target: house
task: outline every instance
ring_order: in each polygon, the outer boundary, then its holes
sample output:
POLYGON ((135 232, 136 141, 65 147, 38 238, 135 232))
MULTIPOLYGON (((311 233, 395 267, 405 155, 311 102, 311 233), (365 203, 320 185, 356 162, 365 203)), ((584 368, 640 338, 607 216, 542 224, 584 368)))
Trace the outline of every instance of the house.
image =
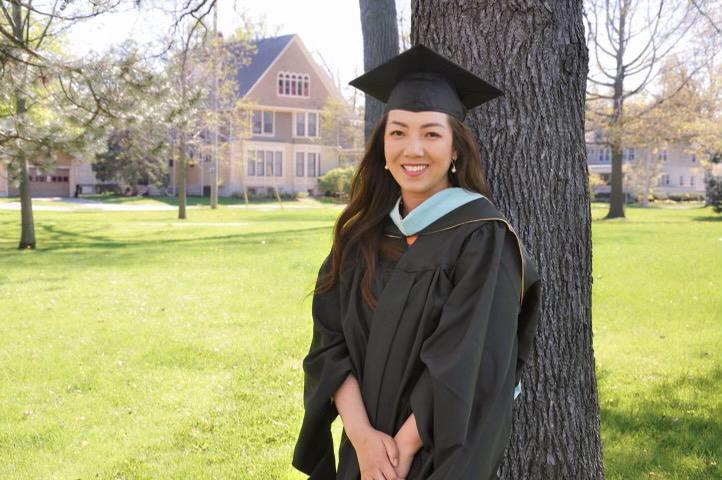
MULTIPOLYGON (((277 189, 282 194, 301 192, 320 194, 317 178, 338 165, 343 152, 337 145, 321 145, 321 112, 328 98, 344 99, 328 74, 314 60, 297 34, 255 40, 256 51, 249 63, 240 67, 237 76, 239 95, 244 102, 252 105, 252 117, 250 137, 243 138, 237 129, 231 129, 229 143, 225 158, 219 158, 219 196, 239 195, 245 186, 249 194, 268 194, 277 189)), ((190 162, 187 172, 187 192, 191 195, 208 195, 213 177, 214 162, 209 154, 190 162)), ((175 165, 171 165, 171 186, 176 184, 175 165)))
MULTIPOLYGON (((95 175, 90 164, 69 154, 57 154, 53 166, 49 169, 43 169, 32 164, 28 166, 28 173, 31 195, 35 197, 68 197, 73 195, 77 184, 88 193, 94 190, 95 185, 101 183, 96 180, 95 175)), ((4 163, 0 161, 0 197, 19 197, 19 188, 10 178, 7 167, 4 163)))
MULTIPOLYGON (((252 105, 252 124, 250 136, 241 134, 238 128, 231 128, 226 155, 219 155, 219 196, 239 195, 245 186, 249 194, 268 194, 276 189, 281 193, 293 194, 299 192, 319 195, 318 177, 341 164, 352 163, 362 152, 333 145, 323 145, 321 139, 321 112, 329 96, 343 102, 343 97, 326 71, 316 63, 297 34, 254 40, 256 51, 248 63, 239 68, 237 74, 238 92, 243 101, 252 105)), ((85 193, 92 193, 100 182, 96 179, 90 163, 67 155, 58 155, 55 167, 50 171, 42 171, 35 167, 30 167, 31 195, 36 196, 73 196, 77 184, 85 193)), ((213 175, 214 163, 208 154, 200 158, 192 158, 187 169, 187 193, 191 195, 209 195, 213 175)), ((18 192, 8 179, 4 168, 0 163, 0 196, 17 196, 18 192)), ((165 189, 150 189, 154 194, 175 193, 176 166, 170 161, 170 186, 165 189)))
MULTIPOLYGON (((687 144, 670 144, 656 149, 631 147, 623 149, 622 156, 623 169, 628 168, 633 163, 646 170, 646 176, 649 180, 649 192, 660 198, 681 197, 704 198, 707 175, 722 175, 722 165, 713 165, 705 169, 700 163, 696 155, 687 144)), ((600 175, 605 184, 595 188, 595 198, 608 198, 611 190, 611 148, 602 143, 601 135, 597 133, 589 133, 586 138, 588 171, 600 175)), ((633 197, 629 174, 625 174, 625 179, 623 187, 626 196, 633 197)))

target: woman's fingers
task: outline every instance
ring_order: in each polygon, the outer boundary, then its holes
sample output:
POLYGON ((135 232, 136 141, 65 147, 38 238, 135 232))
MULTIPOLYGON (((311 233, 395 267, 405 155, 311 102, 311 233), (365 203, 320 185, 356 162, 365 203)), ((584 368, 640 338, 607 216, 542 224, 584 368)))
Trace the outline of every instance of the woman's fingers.
POLYGON ((379 471, 374 474, 373 474, 366 476, 362 476, 361 480, 397 480, 397 477, 394 475, 393 477, 389 477, 380 471, 379 471))
POLYGON ((396 474, 394 467, 389 464, 387 464, 382 467, 382 471, 383 477, 386 480, 398 480, 398 476, 396 474))
POLYGON ((392 437, 388 436, 384 436, 382 439, 388 457, 393 467, 397 467, 399 460, 399 450, 397 445, 395 441, 392 437))

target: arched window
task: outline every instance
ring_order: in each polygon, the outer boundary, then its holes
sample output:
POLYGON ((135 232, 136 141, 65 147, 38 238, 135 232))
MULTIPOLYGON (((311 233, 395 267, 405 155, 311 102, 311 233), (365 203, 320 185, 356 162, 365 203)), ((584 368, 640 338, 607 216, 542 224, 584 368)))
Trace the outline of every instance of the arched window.
POLYGON ((306 74, 283 72, 279 72, 277 77, 278 81, 278 86, 277 91, 279 96, 310 97, 310 75, 306 74))

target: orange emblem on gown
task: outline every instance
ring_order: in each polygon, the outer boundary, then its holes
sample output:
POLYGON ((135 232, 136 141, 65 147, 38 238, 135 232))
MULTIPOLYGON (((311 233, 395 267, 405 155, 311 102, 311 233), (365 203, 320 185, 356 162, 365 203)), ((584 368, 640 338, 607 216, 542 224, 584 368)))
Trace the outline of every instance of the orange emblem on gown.
POLYGON ((406 241, 409 246, 411 246, 416 240, 418 236, 417 235, 414 235, 406 237, 406 241))

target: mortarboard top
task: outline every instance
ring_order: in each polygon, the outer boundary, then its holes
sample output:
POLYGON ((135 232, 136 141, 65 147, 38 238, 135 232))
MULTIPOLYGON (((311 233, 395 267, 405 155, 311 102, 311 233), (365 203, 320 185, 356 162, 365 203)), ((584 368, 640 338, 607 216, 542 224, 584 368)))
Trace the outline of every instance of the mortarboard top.
POLYGON ((438 111, 443 112, 463 121, 467 111, 504 93, 479 77, 425 46, 418 44, 348 83, 386 104, 385 110, 398 109, 413 111, 438 111))

